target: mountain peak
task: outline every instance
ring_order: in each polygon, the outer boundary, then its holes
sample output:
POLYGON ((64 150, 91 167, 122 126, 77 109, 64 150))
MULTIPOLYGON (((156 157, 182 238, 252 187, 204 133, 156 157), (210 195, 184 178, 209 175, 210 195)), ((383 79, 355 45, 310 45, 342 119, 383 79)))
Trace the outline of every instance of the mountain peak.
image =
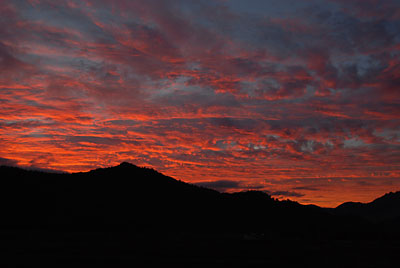
POLYGON ((117 166, 115 167, 128 168, 137 167, 137 166, 128 162, 123 162, 121 163, 117 166))
POLYGON ((384 203, 386 204, 388 202, 392 203, 393 202, 400 203, 400 191, 396 191, 398 192, 391 192, 387 193, 384 195, 376 199, 372 202, 371 203, 375 204, 380 203, 384 203))

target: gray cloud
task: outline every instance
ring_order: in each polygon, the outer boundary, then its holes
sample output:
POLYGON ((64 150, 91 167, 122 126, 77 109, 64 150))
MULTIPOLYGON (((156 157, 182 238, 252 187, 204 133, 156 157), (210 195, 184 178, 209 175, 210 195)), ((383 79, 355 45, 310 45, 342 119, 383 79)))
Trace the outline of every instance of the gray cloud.
POLYGON ((240 182, 236 181, 228 180, 217 180, 219 181, 201 182, 196 183, 194 184, 203 187, 214 189, 222 192, 227 190, 230 189, 236 189, 240 188, 240 182))
POLYGON ((266 192, 272 196, 276 196, 289 197, 302 197, 305 195, 303 194, 298 192, 292 191, 276 191, 270 192, 268 191, 266 192))

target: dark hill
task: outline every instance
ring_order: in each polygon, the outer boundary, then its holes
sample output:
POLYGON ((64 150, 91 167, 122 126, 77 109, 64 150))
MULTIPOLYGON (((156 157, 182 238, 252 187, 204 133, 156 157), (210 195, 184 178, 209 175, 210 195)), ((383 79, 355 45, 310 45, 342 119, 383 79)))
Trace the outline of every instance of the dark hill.
MULTIPOLYGON (((1 167, 1 197, 3 214, 7 215, 0 224, 12 226, 66 226, 70 228, 108 228, 115 225, 133 228, 184 230, 200 232, 268 233, 274 228, 274 235, 320 235, 333 224, 338 232, 352 229, 351 224, 318 208, 306 206, 290 201, 277 201, 264 192, 252 191, 229 194, 222 194, 216 191, 175 180, 152 169, 138 167, 128 163, 123 163, 115 167, 98 169, 86 173, 60 174, 31 171, 9 167, 1 167)), ((331 230, 329 235, 336 233, 331 230)))
POLYGON ((339 215, 356 215, 363 218, 376 223, 381 223, 387 221, 392 221, 400 217, 400 192, 390 192, 381 197, 380 197, 369 203, 350 202, 344 203, 339 206, 335 209, 335 213, 339 215))
MULTIPOLYGON (((24 267, 47 262, 53 267, 123 267, 159 265, 170 265, 186 267, 240 267, 255 267, 272 265, 276 267, 355 267, 389 267, 390 260, 396 258, 398 251, 396 233, 385 233, 386 228, 371 224, 354 214, 340 214, 314 206, 306 206, 290 201, 278 201, 264 192, 254 191, 227 194, 185 183, 164 175, 152 169, 138 167, 128 163, 123 163, 115 167, 98 169, 89 172, 65 174, 30 171, 12 167, 0 167, 0 258, 13 260, 12 267, 24 267), (385 242, 380 242, 382 236, 385 242), (349 263, 348 258, 354 258, 349 263)), ((387 224, 391 226, 399 222, 397 217, 387 224)), ((381 206, 386 204, 385 198, 375 203, 381 206)))

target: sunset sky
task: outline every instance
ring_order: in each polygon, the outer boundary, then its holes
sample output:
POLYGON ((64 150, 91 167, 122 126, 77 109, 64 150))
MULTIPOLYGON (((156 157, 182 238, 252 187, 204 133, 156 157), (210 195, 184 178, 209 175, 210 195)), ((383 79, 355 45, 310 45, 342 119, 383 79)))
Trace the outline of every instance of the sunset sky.
POLYGON ((335 206, 345 201, 370 201, 386 192, 400 190, 400 2, 396 0, 209 0, 126 0, 106 1, 0 0, 0 164, 75 172, 116 165, 124 161, 153 168, 174 178, 228 192, 252 189, 267 191, 275 197, 326 206, 335 206))

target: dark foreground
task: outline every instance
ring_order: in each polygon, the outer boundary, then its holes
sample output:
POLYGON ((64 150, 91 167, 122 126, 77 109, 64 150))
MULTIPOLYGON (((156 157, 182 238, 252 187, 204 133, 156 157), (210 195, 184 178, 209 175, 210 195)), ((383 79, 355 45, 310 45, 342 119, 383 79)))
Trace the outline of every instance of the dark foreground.
POLYGON ((95 232, 79 232, 60 230, 2 230, 1 235, 1 259, 6 261, 14 267, 28 267, 36 265, 47 265, 57 267, 133 267, 137 265, 146 266, 151 264, 180 266, 185 267, 260 267, 270 265, 274 267, 397 267, 399 260, 400 244, 399 240, 357 240, 293 239, 284 238, 278 239, 243 237, 235 235, 212 235, 172 233, 152 234, 121 231, 95 232))
POLYGON ((0 171, 2 175, 1 196, 0 259, 10 267, 50 266, 55 267, 144 267, 154 265, 184 267, 398 267, 400 258, 400 243, 398 194, 392 194, 366 205, 349 203, 334 209, 324 209, 314 206, 305 206, 289 201, 276 201, 264 193, 254 192, 231 194, 223 194, 174 180, 152 170, 139 168, 128 164, 123 164, 117 167, 76 174, 50 174, 3 167, 0 171))

